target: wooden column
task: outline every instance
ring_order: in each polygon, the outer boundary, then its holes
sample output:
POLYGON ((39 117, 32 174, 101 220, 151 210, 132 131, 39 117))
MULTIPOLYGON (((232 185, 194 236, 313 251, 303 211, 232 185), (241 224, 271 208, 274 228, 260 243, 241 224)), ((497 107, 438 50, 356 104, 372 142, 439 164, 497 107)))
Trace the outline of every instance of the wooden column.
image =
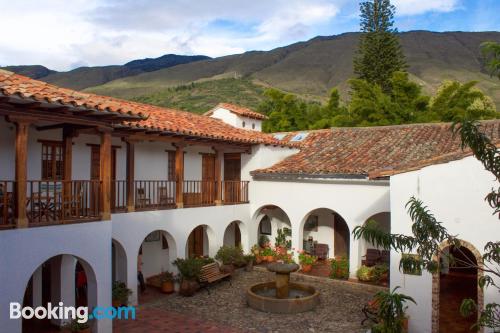
POLYGON ((184 143, 177 143, 176 146, 175 164, 176 186, 176 208, 183 208, 184 204, 184 147, 184 143))
POLYGON ((64 127, 63 130, 63 169, 63 189, 63 218, 71 214, 71 206, 72 186, 71 182, 72 178, 72 142, 74 135, 74 130, 68 127, 64 127))
POLYGON ((100 178, 101 186, 100 211, 102 220, 110 220, 111 218, 111 177, 111 132, 107 130, 103 130, 100 134, 101 139, 100 148, 100 178))
POLYGON ((215 204, 217 205, 221 205, 223 204, 222 199, 222 164, 223 154, 220 150, 214 149, 216 154, 215 159, 215 173, 216 187, 216 191, 215 204))
POLYGON ((135 186, 135 142, 128 140, 126 142, 126 185, 127 207, 127 212, 135 212, 135 194, 134 190, 135 186))
POLYGON ((15 146, 15 213, 15 222, 17 228, 24 228, 28 227, 28 221, 26 209, 27 191, 27 149, 28 141, 29 121, 17 120, 15 122, 16 131, 15 146))

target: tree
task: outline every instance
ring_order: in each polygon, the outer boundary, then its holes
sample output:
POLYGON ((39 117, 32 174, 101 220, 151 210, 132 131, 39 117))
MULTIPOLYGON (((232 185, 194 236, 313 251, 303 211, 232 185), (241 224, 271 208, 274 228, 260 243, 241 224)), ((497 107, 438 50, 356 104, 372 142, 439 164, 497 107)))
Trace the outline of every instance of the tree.
MULTIPOLYGON (((479 281, 480 288, 490 287, 497 288, 500 292, 500 286, 496 285, 492 277, 500 278, 500 241, 491 241, 486 244, 482 261, 476 263, 456 258, 451 254, 445 252, 440 246, 446 241, 460 251, 461 243, 457 236, 452 234, 438 221, 421 200, 412 197, 407 204, 408 212, 413 222, 412 227, 412 235, 389 234, 380 229, 375 221, 370 221, 365 226, 357 227, 352 231, 356 239, 362 238, 378 246, 401 253, 415 253, 419 256, 403 256, 399 264, 400 269, 412 271, 425 270, 434 273, 439 271, 439 263, 436 258, 447 257, 450 263, 460 262, 463 266, 481 270, 489 274, 482 277, 479 281)), ((500 153, 489 137, 482 132, 477 121, 466 118, 459 123, 455 123, 452 127, 454 134, 460 136, 463 149, 469 147, 476 158, 482 163, 486 170, 491 172, 494 176, 496 181, 500 183, 500 153)), ((476 327, 500 328, 500 304, 494 303, 489 303, 482 309, 476 327)), ((494 210, 494 214, 500 213, 500 188, 496 188, 486 196, 486 200, 494 210)), ((478 310, 475 300, 467 299, 462 302, 460 311, 464 315, 470 315, 478 310)))
POLYGON ((484 57, 486 61, 486 67, 490 74, 490 75, 498 77, 500 80, 500 43, 492 42, 485 42, 481 44, 481 50, 484 57))
POLYGON ((360 38, 358 53, 354 60, 354 71, 358 78, 377 84, 387 93, 390 89, 390 79, 395 71, 404 71, 406 67, 405 58, 397 34, 397 29, 393 28, 394 22, 395 7, 391 4, 389 0, 373 0, 360 3, 361 19, 360 25, 362 34, 360 38))
POLYGON ((499 117, 495 106, 491 99, 475 86, 478 81, 472 81, 462 84, 457 81, 445 81, 438 90, 436 94, 431 100, 430 105, 429 114, 421 120, 428 121, 438 121, 451 122, 463 119, 467 116, 470 119, 490 119, 499 117))

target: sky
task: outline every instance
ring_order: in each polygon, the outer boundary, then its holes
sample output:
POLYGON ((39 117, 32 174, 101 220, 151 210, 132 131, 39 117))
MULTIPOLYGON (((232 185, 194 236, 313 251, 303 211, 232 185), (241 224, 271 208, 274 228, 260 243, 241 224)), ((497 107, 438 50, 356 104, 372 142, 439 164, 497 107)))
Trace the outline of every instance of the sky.
MULTIPOLYGON (((254 50, 267 50, 312 38, 319 35, 332 35, 359 30, 359 1, 354 0, 145 0, 0 0, 0 66, 40 64, 55 70, 63 71, 82 66, 98 66, 114 64, 123 64, 131 60, 159 56, 170 53, 191 55, 200 54, 214 57, 254 50)), ((500 0, 391 0, 397 9, 396 26, 400 31, 419 30, 444 31, 500 31, 500 0)))

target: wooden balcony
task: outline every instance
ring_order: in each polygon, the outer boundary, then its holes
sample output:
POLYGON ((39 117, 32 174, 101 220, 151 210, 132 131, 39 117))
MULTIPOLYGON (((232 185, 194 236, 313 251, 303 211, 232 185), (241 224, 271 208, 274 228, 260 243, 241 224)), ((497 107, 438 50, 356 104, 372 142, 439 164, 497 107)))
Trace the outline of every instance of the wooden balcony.
MULTIPOLYGON (((29 227, 92 221, 101 220, 101 180, 81 180, 65 181, 26 181, 27 194, 24 204, 29 227)), ((133 182, 133 197, 130 202, 128 196, 128 183, 124 180, 112 181, 110 200, 110 206, 113 213, 121 213, 135 211, 142 211, 172 209, 177 208, 176 197, 178 182, 174 181, 153 180, 137 180, 133 182), (129 202, 133 203, 131 208, 129 202)), ((182 183, 183 207, 199 207, 221 205, 243 204, 248 202, 248 181, 222 181, 219 185, 217 181, 185 180, 182 183), (219 197, 218 191, 222 192, 219 197)), ((16 183, 12 181, 0 181, 0 229, 16 228, 16 207, 15 196, 16 183)))

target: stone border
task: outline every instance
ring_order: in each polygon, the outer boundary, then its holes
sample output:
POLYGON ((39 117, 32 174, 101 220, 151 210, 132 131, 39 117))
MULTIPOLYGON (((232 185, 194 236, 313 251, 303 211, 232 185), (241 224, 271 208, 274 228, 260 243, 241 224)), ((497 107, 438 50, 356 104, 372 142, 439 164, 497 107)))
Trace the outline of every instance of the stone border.
MULTIPOLYGON (((432 333, 439 333, 439 327, 440 287, 440 276, 439 272, 432 274, 432 333)), ((479 316, 484 306, 484 295, 483 291, 479 286, 479 280, 483 275, 483 271, 479 269, 477 271, 478 284, 477 282, 477 294, 478 316, 479 316)), ((468 242, 460 239, 460 245, 468 249, 475 257, 479 267, 483 267, 482 261, 482 257, 479 251, 475 247, 475 246, 468 242)), ((441 250, 449 246, 448 240, 439 245, 441 250)), ((439 261, 437 255, 433 257, 438 263, 439 261)), ((485 329, 481 328, 478 332, 483 333, 485 329)))
MULTIPOLYGON (((355 287, 359 287, 374 293, 381 291, 386 291, 390 289, 387 287, 367 284, 351 280, 332 279, 332 278, 307 275, 306 275, 299 272, 295 272, 290 275, 297 281, 305 282, 310 281, 314 281, 332 284, 340 284, 349 285, 355 287)), ((260 271, 269 272, 265 267, 255 266, 254 265, 254 269, 260 271)))

